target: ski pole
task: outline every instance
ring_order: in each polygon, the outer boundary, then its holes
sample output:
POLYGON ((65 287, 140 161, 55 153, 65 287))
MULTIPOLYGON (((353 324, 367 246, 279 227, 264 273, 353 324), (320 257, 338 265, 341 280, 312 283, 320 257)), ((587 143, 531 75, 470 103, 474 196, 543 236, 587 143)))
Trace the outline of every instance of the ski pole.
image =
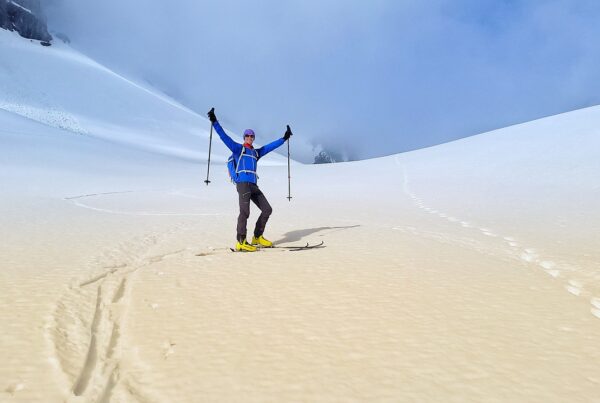
MULTIPOLYGON (((292 197, 291 194, 291 184, 290 165, 290 142, 291 138, 288 138, 287 144, 288 152, 288 197, 287 197, 290 202, 292 197)), ((289 131, 289 127, 288 125, 288 129, 289 131)))
MULTIPOLYGON (((210 182, 209 178, 210 166, 211 151, 212 143, 212 136, 213 128, 212 121, 210 127, 209 146, 208 160, 207 175, 207 179, 203 182, 205 182, 207 186, 210 182)), ((211 112, 214 112, 214 106, 211 110, 211 112)))

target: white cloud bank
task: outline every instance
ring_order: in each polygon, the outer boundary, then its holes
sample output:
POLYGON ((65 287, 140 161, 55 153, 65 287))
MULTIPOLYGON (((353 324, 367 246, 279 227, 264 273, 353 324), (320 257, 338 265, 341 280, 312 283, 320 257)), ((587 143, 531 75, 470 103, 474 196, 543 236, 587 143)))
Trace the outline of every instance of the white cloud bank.
POLYGON ((289 122, 295 130, 296 157, 309 162, 320 147, 344 152, 354 158, 365 158, 427 146, 503 126, 598 103, 600 98, 600 49, 597 44, 600 5, 594 1, 543 1, 526 3, 470 0, 417 2, 376 1, 372 2, 313 1, 207 2, 180 0, 176 2, 116 1, 81 2, 73 0, 55 0, 49 5, 50 23, 56 30, 67 32, 75 46, 117 70, 148 81, 202 114, 214 105, 222 122, 238 131, 251 126, 266 140, 281 135, 289 122))

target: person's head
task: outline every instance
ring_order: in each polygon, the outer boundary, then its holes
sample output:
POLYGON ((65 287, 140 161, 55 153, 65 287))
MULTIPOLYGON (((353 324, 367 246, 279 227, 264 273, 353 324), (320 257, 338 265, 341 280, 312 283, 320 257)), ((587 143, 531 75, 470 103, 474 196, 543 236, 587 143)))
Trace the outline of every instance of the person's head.
POLYGON ((253 130, 251 129, 246 129, 244 132, 244 142, 247 144, 252 145, 255 138, 255 134, 253 130))

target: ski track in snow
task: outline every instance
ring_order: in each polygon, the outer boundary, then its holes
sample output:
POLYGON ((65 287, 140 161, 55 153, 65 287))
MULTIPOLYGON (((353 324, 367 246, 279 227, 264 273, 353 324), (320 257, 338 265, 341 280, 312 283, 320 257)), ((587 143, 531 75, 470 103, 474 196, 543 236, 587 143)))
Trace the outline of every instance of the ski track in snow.
MULTIPOLYGON (((165 400, 148 393, 134 376, 145 366, 137 357, 136 346, 129 345, 125 332, 128 311, 131 304, 131 291, 136 273, 168 258, 185 253, 187 249, 153 255, 152 250, 162 239, 175 234, 185 227, 181 225, 160 235, 154 234, 124 242, 91 258, 84 272, 97 273, 87 278, 72 283, 58 302, 44 329, 49 352, 49 360, 69 388, 71 396, 75 396, 83 401, 109 402, 113 399, 120 401, 157 402, 165 400)), ((153 310, 159 307, 155 304, 151 304, 153 310)))
MULTIPOLYGON (((108 192, 80 195, 62 198, 67 201, 78 207, 100 212, 112 214, 136 216, 220 216, 225 214, 219 213, 191 213, 169 212, 159 212, 137 211, 132 212, 101 208, 92 206, 81 201, 83 199, 91 198, 108 195, 135 193, 140 193, 144 191, 116 191, 112 192, 108 192)), ((188 195, 175 191, 171 191, 170 194, 183 197, 189 197, 188 195)), ((153 191, 156 192, 166 192, 164 191, 153 191)))
MULTIPOLYGON (((570 278, 568 273, 575 273, 580 269, 569 263, 558 263, 554 261, 543 257, 533 248, 521 245, 515 237, 506 235, 501 235, 492 229, 485 227, 480 227, 473 223, 445 213, 429 206, 417 195, 410 190, 408 175, 404 166, 400 160, 401 156, 395 156, 395 162, 402 168, 403 176, 403 191, 412 201, 415 206, 420 209, 429 214, 434 215, 451 223, 459 225, 465 229, 473 231, 485 236, 493 238, 498 238, 505 246, 502 251, 512 258, 516 258, 528 265, 536 266, 553 278, 563 278, 566 282, 564 288, 571 294, 577 297, 585 297, 590 298, 591 308, 591 312, 595 317, 600 318, 600 298, 591 295, 585 291, 583 283, 577 279, 570 278)), ((400 229, 398 226, 393 229, 400 229)))

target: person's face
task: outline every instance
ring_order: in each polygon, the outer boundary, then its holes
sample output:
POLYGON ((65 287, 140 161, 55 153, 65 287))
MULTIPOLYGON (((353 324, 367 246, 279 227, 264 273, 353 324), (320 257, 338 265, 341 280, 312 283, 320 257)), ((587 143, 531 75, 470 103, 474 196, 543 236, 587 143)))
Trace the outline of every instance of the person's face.
POLYGON ((255 136, 253 135, 245 135, 244 137, 246 145, 247 144, 252 145, 255 138, 255 136))

